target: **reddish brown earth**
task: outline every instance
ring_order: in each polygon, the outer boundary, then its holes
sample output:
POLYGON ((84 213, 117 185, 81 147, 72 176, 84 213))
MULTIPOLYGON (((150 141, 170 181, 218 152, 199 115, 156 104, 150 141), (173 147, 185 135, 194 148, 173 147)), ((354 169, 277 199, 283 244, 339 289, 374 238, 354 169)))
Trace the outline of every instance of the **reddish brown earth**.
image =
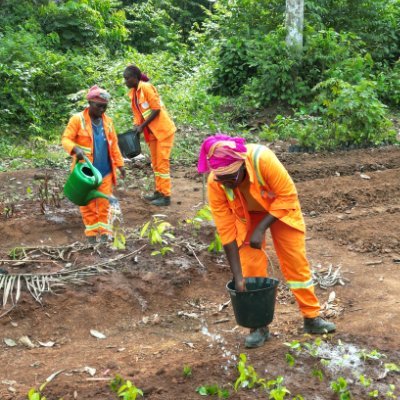
MULTIPOLYGON (((215 384, 230 391, 232 399, 267 399, 268 395, 257 389, 239 389, 236 393, 232 386, 238 376, 236 368, 240 352, 246 354, 248 365, 253 365, 259 376, 269 380, 281 375, 293 398, 297 393, 310 400, 339 398, 329 387, 331 381, 341 376, 347 379, 354 399, 368 399, 371 388, 379 390, 378 398, 385 398, 389 383, 396 385, 394 399, 400 396, 400 377, 393 371, 382 377, 385 362, 400 365, 400 148, 394 147, 322 154, 287 153, 283 146, 274 148, 296 182, 308 228, 307 235, 308 256, 314 266, 339 268, 345 284, 316 290, 322 304, 326 303, 331 292, 337 294, 329 314, 337 325, 337 333, 323 340, 333 345, 351 345, 368 353, 375 349, 385 354, 386 358, 363 361, 362 373, 375 381, 369 389, 365 389, 357 382, 360 371, 356 367, 336 372, 322 368, 319 359, 304 355, 298 357, 292 368, 285 360, 286 342, 311 340, 301 334, 302 318, 283 282, 280 287, 274 320, 271 325, 272 338, 261 349, 249 350, 242 345, 247 329, 237 327, 231 306, 222 307, 230 298, 224 287, 231 275, 223 256, 209 254, 205 248, 213 238, 213 227, 204 223, 198 232, 185 222, 202 206, 202 181, 195 168, 173 165, 173 205, 159 210, 141 201, 141 194, 151 180, 149 165, 139 168, 128 166, 128 183, 116 192, 122 206, 127 249, 119 252, 104 246, 84 249, 74 254, 72 260, 75 266, 95 265, 123 254, 129 255, 115 263, 108 272, 89 277, 80 285, 68 284, 42 297, 42 304, 37 303, 23 287, 20 301, 12 309, 10 302, 1 310, 0 399, 26 399, 29 388, 37 388, 53 373, 61 371, 43 390, 48 400, 92 399, 105 400, 118 398, 107 385, 117 373, 143 390, 145 399, 199 399, 196 387, 215 384), (164 257, 151 255, 152 248, 146 240, 138 238, 138 229, 156 213, 162 213, 175 229, 174 252, 164 257), (321 368, 326 376, 322 382, 311 375, 314 367, 321 368), (36 347, 29 349, 18 341, 27 335, 36 347), (89 334, 91 329, 102 332, 107 338, 98 339, 89 334), (184 377, 183 366, 191 367, 192 376, 184 377), (3 339, 13 339, 17 346, 9 347, 3 339), (95 368, 94 376, 83 370, 84 366, 95 368), (39 345, 50 341, 55 343, 51 348, 39 345), (188 249, 195 249, 196 258, 188 249)), ((65 180, 67 168, 30 169, 1 173, 0 259, 8 259, 10 250, 18 246, 62 246, 84 240, 82 223, 76 206, 63 199, 59 208, 49 203, 43 215, 37 193, 41 180, 35 179, 48 173, 50 186, 65 180), (5 209, 10 202, 15 205, 14 212, 6 216, 5 209)), ((55 272, 60 265, 35 263, 12 267, 3 261, 0 267, 11 273, 38 272, 55 272)), ((281 279, 276 258, 271 248, 270 274, 281 279)))

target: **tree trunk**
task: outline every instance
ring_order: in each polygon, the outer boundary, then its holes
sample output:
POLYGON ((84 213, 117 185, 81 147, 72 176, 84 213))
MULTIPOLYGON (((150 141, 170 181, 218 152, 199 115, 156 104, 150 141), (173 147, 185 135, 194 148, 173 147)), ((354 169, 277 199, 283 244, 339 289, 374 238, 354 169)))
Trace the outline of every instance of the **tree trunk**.
POLYGON ((296 52, 301 52, 303 45, 303 32, 304 10, 304 0, 286 0, 286 26, 287 32, 286 41, 287 45, 291 48, 296 52))

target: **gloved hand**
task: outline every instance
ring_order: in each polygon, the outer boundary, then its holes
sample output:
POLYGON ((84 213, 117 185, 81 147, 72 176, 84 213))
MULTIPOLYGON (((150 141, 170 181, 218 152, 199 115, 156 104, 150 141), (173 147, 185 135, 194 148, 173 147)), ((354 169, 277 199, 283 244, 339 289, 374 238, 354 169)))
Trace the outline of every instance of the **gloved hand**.
POLYGON ((73 149, 73 151, 79 161, 83 160, 84 158, 84 151, 80 148, 76 146, 73 149))
POLYGON ((121 178, 124 179, 126 178, 126 171, 124 167, 122 166, 120 167, 118 167, 118 168, 120 172, 121 178))

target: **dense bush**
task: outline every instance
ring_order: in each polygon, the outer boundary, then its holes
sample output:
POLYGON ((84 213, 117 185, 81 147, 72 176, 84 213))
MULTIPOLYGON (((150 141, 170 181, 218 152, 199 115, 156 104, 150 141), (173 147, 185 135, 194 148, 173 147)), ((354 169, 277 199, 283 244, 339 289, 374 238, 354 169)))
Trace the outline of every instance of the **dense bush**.
MULTIPOLYGON (((400 105, 400 0, 306 0, 304 43, 302 54, 292 54, 285 44, 285 3, 281 0, 220 0, 216 2, 185 0, 29 0, 4 0, 0 22, 0 78, 2 82, 0 120, 0 133, 18 132, 20 136, 58 137, 71 112, 79 111, 87 104, 84 95, 91 85, 99 84, 111 92, 112 98, 108 112, 112 116, 119 132, 128 128, 133 122, 122 74, 127 63, 135 63, 152 79, 178 126, 194 126, 206 131, 244 129, 262 124, 262 111, 266 109, 272 121, 277 112, 293 117, 279 117, 272 126, 264 130, 264 137, 297 138, 303 145, 315 148, 329 148, 352 145, 360 146, 391 142, 393 137, 386 106, 400 105)), ((181 136, 191 142, 193 135, 181 136)), ((178 144, 185 152, 185 144, 178 144)))
POLYGON ((320 111, 316 115, 299 113, 290 118, 278 117, 272 127, 272 133, 269 129, 264 132, 265 137, 279 137, 283 139, 296 138, 301 146, 314 150, 353 147, 375 146, 394 142, 396 135, 391 123, 387 116, 387 110, 385 105, 379 101, 376 91, 376 83, 366 80, 362 80, 358 84, 352 85, 339 79, 332 78, 318 84, 314 89, 317 95, 310 108, 320 111))

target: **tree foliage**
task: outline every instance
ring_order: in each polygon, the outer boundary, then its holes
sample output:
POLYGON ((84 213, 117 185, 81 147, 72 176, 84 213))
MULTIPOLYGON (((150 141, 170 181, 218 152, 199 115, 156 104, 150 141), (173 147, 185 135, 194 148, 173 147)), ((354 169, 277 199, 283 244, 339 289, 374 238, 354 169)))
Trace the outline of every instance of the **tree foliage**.
MULTIPOLYGON (((34 135, 48 138, 59 133, 72 111, 77 111, 87 104, 83 94, 93 84, 103 85, 114 96, 109 108, 118 129, 129 128, 131 114, 121 73, 128 63, 135 62, 152 78, 178 125, 194 125, 202 129, 228 129, 229 124, 246 129, 257 112, 265 108, 285 110, 286 117, 282 116, 263 128, 264 137, 295 137, 306 146, 325 147, 387 143, 394 140, 388 107, 400 105, 400 0, 305 0, 304 43, 302 54, 294 56, 285 46, 285 2, 281 0, 136 0, 3 0, 0 18, 0 78, 2 82, 0 120, 0 133, 15 133, 27 137, 34 135)), ((176 146, 187 151, 187 144, 176 146)))

